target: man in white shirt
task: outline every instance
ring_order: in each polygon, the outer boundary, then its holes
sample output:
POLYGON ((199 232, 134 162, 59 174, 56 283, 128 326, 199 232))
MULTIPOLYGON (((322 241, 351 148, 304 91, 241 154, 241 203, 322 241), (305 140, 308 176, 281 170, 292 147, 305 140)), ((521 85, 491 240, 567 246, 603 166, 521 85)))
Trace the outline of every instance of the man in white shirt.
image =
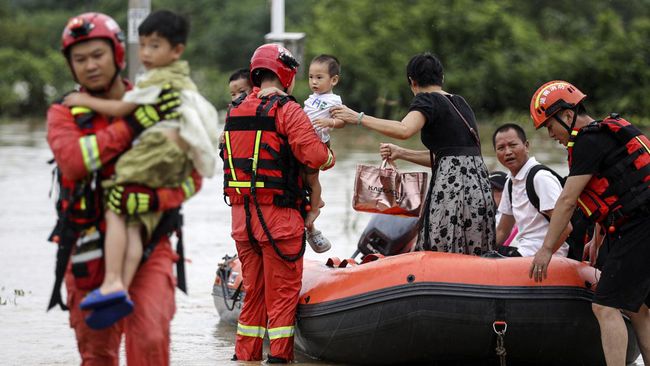
MULTIPOLYGON (((497 245, 502 246, 515 224, 519 232, 510 244, 509 249, 499 251, 510 256, 533 256, 542 245, 556 201, 562 190, 562 185, 556 176, 548 170, 541 169, 537 171, 533 178, 534 191, 539 198, 539 209, 534 206, 526 189, 526 182, 528 174, 533 167, 540 165, 534 157, 529 157, 529 143, 522 128, 518 125, 509 123, 501 126, 496 130, 493 136, 493 144, 499 162, 509 170, 508 178, 498 210, 502 217, 496 229, 497 245)), ((564 243, 555 255, 567 256, 569 248, 568 244, 564 243)), ((571 230, 570 224, 565 230, 560 240, 565 241, 571 230)))

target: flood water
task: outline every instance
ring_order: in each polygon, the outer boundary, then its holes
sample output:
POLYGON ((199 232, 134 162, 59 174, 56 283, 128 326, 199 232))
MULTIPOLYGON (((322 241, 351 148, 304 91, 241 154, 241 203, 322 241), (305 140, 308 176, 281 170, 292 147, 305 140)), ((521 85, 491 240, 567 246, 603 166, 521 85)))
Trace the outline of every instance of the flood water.
MULTIPOLYGON (((45 141, 45 132, 42 124, 13 123, 0 125, 0 229, 0 365, 71 365, 80 363, 73 332, 68 325, 68 313, 56 308, 49 312, 45 311, 53 283, 56 246, 45 241, 55 221, 54 202, 48 196, 52 179, 51 173, 52 167, 46 163, 52 156, 45 141)), ((213 179, 205 180, 202 191, 184 205, 186 265, 189 295, 178 292, 176 298, 178 310, 172 323, 171 359, 173 365, 228 365, 234 349, 235 327, 219 322, 211 294, 217 264, 225 254, 233 255, 236 251, 230 236, 230 213, 222 198, 222 177, 218 175, 213 179)), ((325 261, 329 256, 349 257, 355 250, 358 237, 371 215, 351 211, 351 200, 355 167, 358 162, 378 163, 377 146, 378 137, 366 132, 355 136, 345 129, 334 133, 334 146, 338 159, 336 167, 320 175, 326 204, 317 224, 334 245, 328 253, 316 254, 308 248, 305 257, 325 261)), ((562 166, 558 148, 547 146, 536 154, 538 160, 545 161, 547 156, 554 157, 561 174, 567 172, 562 166)), ((331 365, 328 363, 312 360, 305 355, 297 354, 298 363, 304 365, 331 365)), ((496 168, 494 158, 486 156, 487 167, 496 168)), ((400 163, 401 168, 413 170, 413 166, 400 163)), ((255 365, 259 362, 240 362, 241 365, 255 365)), ((491 145, 489 138, 484 138, 485 144, 491 145)))

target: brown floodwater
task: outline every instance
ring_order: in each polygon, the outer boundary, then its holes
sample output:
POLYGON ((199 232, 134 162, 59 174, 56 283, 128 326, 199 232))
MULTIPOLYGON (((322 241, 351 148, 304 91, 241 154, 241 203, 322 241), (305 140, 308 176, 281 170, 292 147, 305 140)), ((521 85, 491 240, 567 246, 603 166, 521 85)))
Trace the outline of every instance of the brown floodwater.
MULTIPOLYGON (((56 247, 46 241, 55 220, 54 202, 48 196, 52 179, 52 166, 46 163, 52 156, 45 141, 45 132, 42 124, 13 123, 0 125, 0 244, 0 365, 71 365, 80 363, 73 332, 68 326, 68 313, 56 308, 49 312, 45 311, 52 287, 56 247)), ((173 365, 228 365, 234 349, 235 327, 219 322, 211 294, 217 264, 225 254, 235 254, 235 247, 230 237, 230 213, 222 198, 222 177, 205 180, 202 191, 184 206, 186 265, 189 295, 178 292, 176 298, 178 310, 172 323, 171 359, 173 365)), ((389 140, 355 127, 334 132, 333 137, 338 159, 335 168, 321 174, 324 199, 327 204, 318 220, 319 227, 334 244, 328 253, 316 254, 308 249, 305 257, 325 261, 329 256, 348 257, 354 252, 358 237, 371 215, 351 211, 351 200, 355 167, 358 162, 379 163, 377 151, 378 141, 389 140)), ((552 161, 561 173, 567 173, 562 163, 563 153, 561 147, 543 143, 536 155, 540 161, 552 161)), ((489 169, 496 168, 489 138, 484 138, 484 150, 489 169)), ((297 362, 303 365, 332 365, 297 353, 297 362)), ((424 170, 399 162, 399 168, 424 170)), ((240 362, 241 365, 255 365, 259 362, 240 362)), ((417 139, 413 138, 408 144, 417 146, 417 139)))

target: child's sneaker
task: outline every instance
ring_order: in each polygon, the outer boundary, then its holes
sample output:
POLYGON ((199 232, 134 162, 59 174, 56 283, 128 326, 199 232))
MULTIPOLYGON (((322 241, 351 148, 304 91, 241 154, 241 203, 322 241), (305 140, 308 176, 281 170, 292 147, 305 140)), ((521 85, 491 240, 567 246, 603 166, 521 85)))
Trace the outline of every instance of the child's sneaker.
POLYGON ((312 229, 313 230, 306 229, 306 233, 307 241, 311 247, 314 252, 319 253, 323 253, 331 248, 331 244, 329 240, 323 236, 320 230, 312 229))

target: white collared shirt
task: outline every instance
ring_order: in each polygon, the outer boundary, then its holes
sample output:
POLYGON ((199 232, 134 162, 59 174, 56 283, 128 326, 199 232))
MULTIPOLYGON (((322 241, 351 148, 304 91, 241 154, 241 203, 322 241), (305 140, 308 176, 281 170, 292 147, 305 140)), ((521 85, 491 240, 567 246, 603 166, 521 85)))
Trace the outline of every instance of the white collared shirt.
MULTIPOLYGON (((508 183, 504 189, 498 210, 500 213, 513 216, 518 229, 518 233, 510 245, 518 248, 519 253, 523 256, 533 256, 541 248, 545 236, 548 230, 549 222, 531 203, 526 192, 526 180, 528 173, 532 167, 539 164, 534 157, 530 157, 514 178, 509 172, 508 176, 512 181, 512 205, 508 192, 508 183)), ((533 182, 540 204, 540 211, 545 211, 553 209, 562 189, 560 182, 552 173, 546 170, 539 170, 535 176, 533 182)), ((569 246, 565 242, 555 254, 567 257, 569 246)))

